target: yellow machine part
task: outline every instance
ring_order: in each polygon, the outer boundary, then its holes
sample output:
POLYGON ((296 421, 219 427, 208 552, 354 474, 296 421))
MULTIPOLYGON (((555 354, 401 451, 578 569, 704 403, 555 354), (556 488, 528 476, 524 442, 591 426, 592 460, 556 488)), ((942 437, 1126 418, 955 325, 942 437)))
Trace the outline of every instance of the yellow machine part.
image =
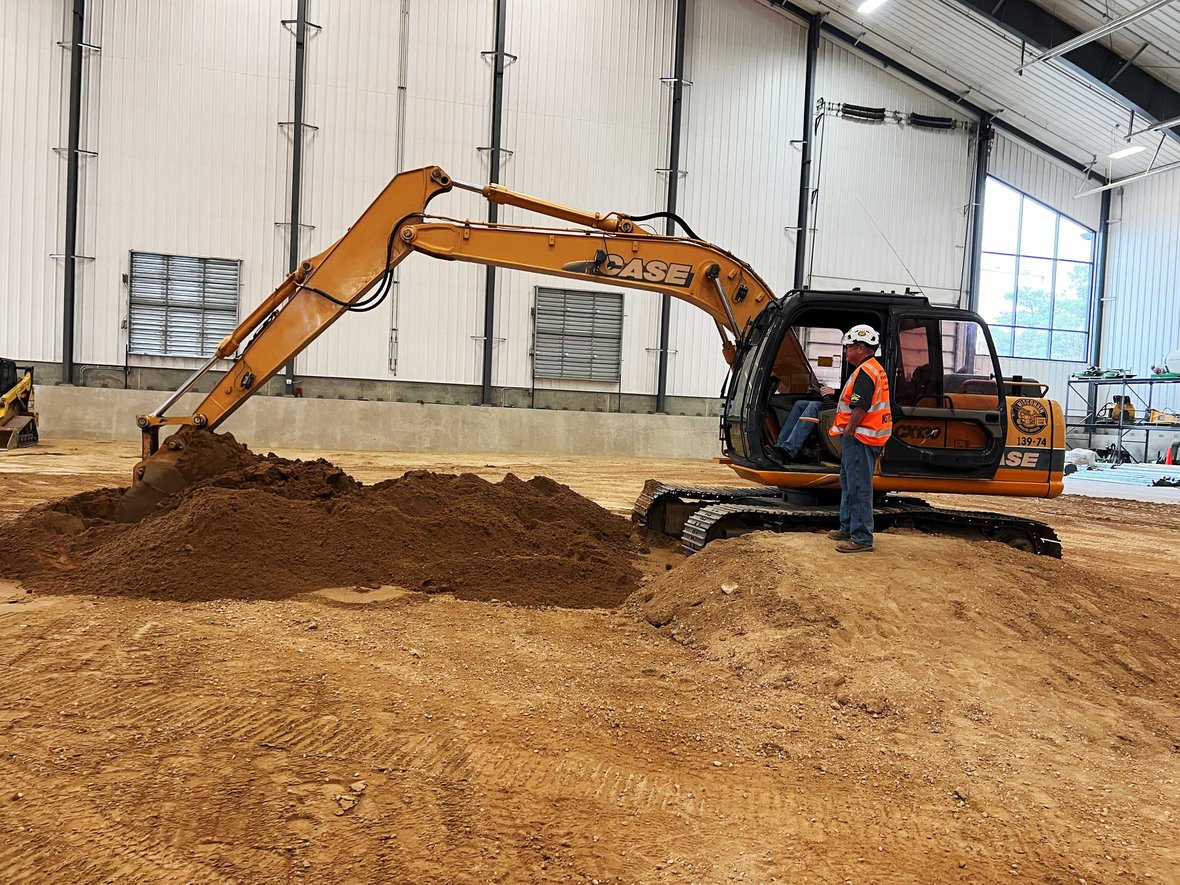
POLYGON ((0 394, 0 452, 34 445, 39 441, 37 417, 34 407, 33 373, 29 369, 18 382, 8 390, 0 394))

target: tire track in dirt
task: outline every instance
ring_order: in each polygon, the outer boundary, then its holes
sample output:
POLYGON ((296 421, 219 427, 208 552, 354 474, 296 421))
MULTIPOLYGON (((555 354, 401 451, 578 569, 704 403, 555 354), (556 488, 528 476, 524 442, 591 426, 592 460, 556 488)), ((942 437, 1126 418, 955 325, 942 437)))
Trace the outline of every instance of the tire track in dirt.
MULTIPOLYGON (((675 730, 686 725, 657 715, 642 729, 626 723, 627 737, 611 757, 612 733, 585 720, 585 708, 556 709, 574 728, 558 737, 535 729, 534 719, 446 718, 427 724, 440 673, 411 684, 382 667, 377 681, 358 669, 359 681, 342 682, 335 668, 356 651, 333 642, 310 658, 279 642, 243 687, 252 694, 232 696, 219 690, 232 674, 220 669, 233 642, 194 645, 182 632, 166 636, 139 633, 143 621, 124 627, 81 617, 41 625, 42 639, 0 689, 0 699, 36 697, 44 712, 39 720, 18 722, 6 730, 31 747, 70 746, 108 734, 114 754, 134 751, 143 766, 159 765, 164 753, 239 757, 236 788, 222 795, 178 798, 177 820, 197 839, 211 826, 201 815, 243 827, 248 796, 276 797, 285 814, 252 826, 277 844, 291 839, 294 815, 307 816, 322 829, 298 856, 316 856, 333 818, 324 798, 283 805, 283 787, 322 780, 326 770, 345 785, 355 771, 382 772, 350 819, 358 845, 377 846, 377 830, 409 814, 420 854, 430 859, 432 874, 446 878, 449 864, 480 870, 534 869, 546 856, 606 876, 634 877, 637 866, 666 863, 669 847, 691 833, 707 842, 716 866, 704 871, 698 847, 696 872, 703 877, 742 875, 759 882, 789 870, 841 869, 842 850, 866 852, 891 831, 915 847, 949 832, 929 825, 935 814, 917 815, 921 792, 902 789, 898 805, 881 808, 880 794, 848 780, 811 775, 813 744, 794 748, 785 766, 746 756, 732 768, 713 770, 713 751, 691 746, 678 758, 648 765, 628 755, 654 742, 685 744, 675 730), (611 820, 617 845, 583 845, 534 811, 566 803, 576 809, 582 835, 595 819, 611 820), (359 712, 364 692, 398 692, 385 703, 407 714, 359 712), (502 840, 503 849, 495 859, 484 856, 488 840, 502 840), (618 838, 619 827, 633 822, 624 845, 618 838), (829 790, 840 797, 833 805, 818 799, 829 790), (783 856, 783 843, 796 846, 799 856, 783 856), (855 827, 835 819, 836 815, 858 820, 855 827), (795 795, 794 785, 807 786, 808 795, 795 795), (367 809, 397 812, 366 817, 367 809), (804 858, 810 848, 827 859, 804 858), (546 833, 540 842, 521 834, 546 833), (396 797, 415 796, 413 806, 396 797)), ((1058 870, 1049 847, 1067 845, 1059 826, 1010 825, 1002 840, 1032 863, 1058 870)), ((116 849, 138 859, 169 848, 130 823, 114 828, 116 849)), ((38 851, 70 865, 84 862, 67 840, 48 838, 38 851)), ((241 848, 226 855, 247 870, 290 875, 289 861, 245 862, 241 848)), ((136 791, 136 805, 184 781, 153 781, 136 791)), ((423 873, 420 857, 411 868, 389 861, 392 878, 423 873)), ((86 800, 87 817, 117 806, 86 800)), ((205 635, 221 628, 198 621, 187 631, 205 635)), ((980 844, 996 836, 996 823, 979 831, 980 844)), ((24 769, 52 768, 38 755, 24 769)), ((38 828, 54 832, 53 821, 46 816, 38 828)), ((177 879, 201 878, 181 870, 177 879)), ((980 857, 985 868, 999 861, 980 857)), ((883 772, 872 779, 893 781, 883 772)))
MULTIPOLYGON (((7 881, 144 882, 160 880, 212 883, 227 883, 239 880, 235 875, 223 875, 186 857, 186 851, 170 845, 155 833, 144 833, 113 818, 95 803, 92 795, 81 797, 96 825, 86 831, 70 830, 65 839, 55 839, 56 808, 29 808, 44 791, 40 784, 4 766, 5 789, 22 793, 20 822, 4 826, 10 837, 0 847, 0 867, 7 881), (53 847, 51 852, 30 850, 29 841, 53 847), (24 832, 25 839, 10 838, 15 832, 24 832)), ((266 871, 268 877, 281 875, 278 869, 266 871)))

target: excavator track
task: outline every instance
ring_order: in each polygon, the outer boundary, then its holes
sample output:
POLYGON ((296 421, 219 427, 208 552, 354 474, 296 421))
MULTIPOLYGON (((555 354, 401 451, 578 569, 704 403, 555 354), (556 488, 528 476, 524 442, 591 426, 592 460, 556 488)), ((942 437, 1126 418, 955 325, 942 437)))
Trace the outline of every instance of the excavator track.
MULTIPOLYGON (((710 541, 756 531, 825 531, 839 526, 838 507, 794 505, 764 488, 729 489, 674 487, 650 482, 636 503, 632 518, 652 528, 679 537, 684 551, 690 554, 701 550, 710 541), (680 519, 667 520, 667 514, 689 512, 677 533, 645 521, 646 514, 654 512, 664 515, 664 527, 675 528, 680 519)), ((1029 552, 1061 558, 1061 544, 1052 528, 1044 523, 1003 514, 936 508, 917 498, 890 497, 873 510, 877 529, 909 528, 931 533, 999 541, 1029 552)))

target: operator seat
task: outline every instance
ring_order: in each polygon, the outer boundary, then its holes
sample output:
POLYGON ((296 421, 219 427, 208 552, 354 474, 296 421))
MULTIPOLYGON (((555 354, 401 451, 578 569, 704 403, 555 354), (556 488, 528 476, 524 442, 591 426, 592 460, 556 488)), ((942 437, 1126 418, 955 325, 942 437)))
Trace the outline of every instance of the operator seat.
POLYGON ((842 456, 842 437, 830 435, 830 430, 834 422, 836 412, 835 408, 821 410, 817 432, 820 438, 821 447, 836 461, 840 461, 842 456))

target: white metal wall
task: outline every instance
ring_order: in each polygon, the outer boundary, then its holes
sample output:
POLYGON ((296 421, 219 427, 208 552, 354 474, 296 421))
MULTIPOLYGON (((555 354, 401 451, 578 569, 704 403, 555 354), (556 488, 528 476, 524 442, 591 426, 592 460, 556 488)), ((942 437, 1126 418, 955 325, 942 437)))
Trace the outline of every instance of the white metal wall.
MULTIPOLYGON (((78 362, 122 364, 126 339, 127 290, 121 279, 128 270, 130 249, 242 260, 242 315, 275 287, 275 274, 285 250, 285 232, 274 224, 286 217, 284 172, 288 136, 276 125, 289 114, 292 39, 280 24, 292 4, 275 0, 242 5, 231 0, 195 0, 182 4, 162 4, 145 0, 106 0, 100 39, 102 51, 92 76, 95 98, 87 132, 100 156, 89 161, 92 175, 84 195, 86 214, 81 249, 97 259, 87 266, 80 297, 78 362)), ((176 358, 145 357, 132 361, 139 364, 177 365, 176 358)))
MULTIPOLYGON (((83 161, 80 253, 98 258, 80 265, 77 361, 119 365, 124 358, 127 291, 122 280, 131 249, 241 258, 243 314, 275 286, 286 268, 290 164, 292 100, 293 36, 279 21, 294 18, 296 0, 156 2, 148 0, 92 0, 89 39, 103 49, 89 58, 82 146, 100 155, 83 161)), ((320 128, 306 138, 303 251, 312 255, 339 237, 400 167, 438 163, 459 179, 486 181, 490 115, 493 3, 485 0, 310 0, 311 20, 324 28, 308 38, 306 120, 320 128), (398 91, 404 91, 405 124, 400 124, 398 91)), ((672 69, 673 0, 509 0, 508 51, 520 56, 506 74, 504 182, 515 189, 589 209, 643 212, 663 208, 671 90, 658 81, 672 69)), ((700 234, 748 260, 777 292, 792 284, 800 155, 791 143, 802 135, 805 29, 791 17, 750 0, 690 0, 680 212, 700 234)), ((972 159, 966 135, 830 120, 826 123, 815 261, 816 284, 903 287, 911 281, 868 218, 870 213, 929 294, 954 301, 960 289, 972 159)), ((1 348, 20 359, 60 360, 61 263, 48 257, 63 250, 65 161, 52 151, 65 144, 67 52, 60 47, 69 2, 19 0, 0 35, 4 129, 0 137, 1 348)), ((378 312, 344 319, 299 360, 300 373, 474 384, 481 380, 484 268, 415 258, 402 265, 400 293, 378 312)), ((1170 302, 1176 277, 1178 179, 1158 178, 1128 188, 1113 234, 1104 362, 1142 370, 1180 342, 1170 302)), ((823 41, 817 94, 827 99, 958 117, 956 110, 851 51, 823 41)), ((990 160, 994 174, 1089 226, 1097 226, 1099 197, 1073 200, 1081 177, 1002 134, 990 160)), ((715 330, 705 314, 673 301, 669 393, 713 397, 725 373, 715 330)), ((532 286, 550 279, 501 271, 494 384, 529 384, 532 286)), ((622 391, 654 393, 659 298, 628 293, 622 391)), ((1073 365, 1009 359, 1005 369, 1049 380, 1058 396, 1073 365)), ((483 201, 459 192, 434 204, 439 214, 484 218, 483 201)), ((178 365, 175 359, 139 358, 136 363, 178 365)), ((508 209, 505 220, 527 220, 508 209)))
MULTIPOLYGON (((556 4, 547 0, 516 0, 508 5, 507 50, 519 57, 507 70, 504 112, 504 147, 514 152, 504 165, 503 182, 511 189, 586 210, 638 215, 665 209, 666 187, 655 169, 666 164, 669 90, 659 79, 671 74, 673 3, 669 0, 581 0, 556 4)), ((507 270, 499 272, 493 384, 527 388, 533 383, 529 351, 532 341, 532 309, 536 285, 625 293, 621 385, 537 378, 536 387, 648 393, 655 390, 660 297, 648 293, 507 270)), ((502 222, 561 226, 565 223, 505 206, 501 211, 502 222)))
POLYGON ((64 251, 64 200, 66 159, 53 151, 67 144, 64 122, 68 105, 69 52, 56 44, 63 39, 64 19, 62 5, 38 0, 15 0, 15 6, 6 6, 0 28, 0 107, 4 107, 0 131, 0 261, 3 272, 0 298, 0 356, 20 360, 52 361, 61 359, 62 262, 49 256, 64 251))
MULTIPOLYGON (((935 302, 956 305, 965 287, 964 249, 973 176, 972 135, 966 130, 924 130, 891 122, 869 123, 829 116, 822 125, 813 181, 819 192, 814 221, 813 287, 903 290, 916 284, 935 302)), ((821 43, 816 95, 824 100, 966 120, 970 119, 954 106, 889 74, 880 64, 825 38, 821 43)))
MULTIPOLYGON (((797 220, 800 154, 789 143, 802 137, 806 31, 793 18, 748 0, 699 0, 691 1, 685 76, 693 84, 686 88, 682 166, 687 173, 680 186, 679 213, 700 236, 727 249, 751 265, 775 292, 785 292, 792 283, 795 239, 793 228, 797 220)), ((671 395, 717 396, 726 373, 716 326, 703 312, 675 300, 671 312, 668 390, 671 395)))
MULTIPOLYGON (((400 5, 383 0, 310 0, 309 19, 321 28, 308 30, 305 59, 305 121, 318 128, 305 133, 301 222, 315 226, 301 236, 300 258, 320 252, 343 234, 396 173, 398 150, 398 82, 402 20, 400 5)), ((378 309, 341 318, 297 359, 297 373, 380 379, 388 374, 393 298, 388 298, 378 309)), ((279 165, 288 184, 283 194, 289 202, 292 154, 289 148, 279 165)), ((286 273, 288 255, 284 249, 280 266, 273 269, 275 283, 286 273)), ((293 120, 293 83, 288 96, 286 120, 293 120)), ((258 300, 264 293, 249 293, 247 302, 258 300)), ((289 218, 288 202, 277 217, 289 218)), ((288 127, 283 130, 289 141, 294 132, 288 127)))
MULTIPOLYGON (((485 0, 409 0, 409 24, 405 168, 411 169, 436 164, 461 181, 488 181, 488 156, 476 149, 490 144, 491 63, 480 54, 494 49, 493 5, 485 0)), ((481 377, 484 291, 484 267, 436 261, 418 255, 405 261, 395 311, 397 371, 393 377, 402 380, 479 384, 481 377)), ((486 219, 486 201, 465 192, 453 193, 437 198, 431 211, 458 218, 486 219)))
MULTIPOLYGON (((1180 348, 1180 264, 1177 259, 1180 253, 1180 175, 1167 173, 1126 186, 1120 196, 1116 190, 1111 211, 1108 282, 1104 310, 1101 361, 1104 367, 1125 368, 1145 378, 1153 365, 1160 365, 1167 354, 1180 348)), ((1178 385, 1157 388, 1156 403, 1180 411, 1180 391, 1178 385)))

